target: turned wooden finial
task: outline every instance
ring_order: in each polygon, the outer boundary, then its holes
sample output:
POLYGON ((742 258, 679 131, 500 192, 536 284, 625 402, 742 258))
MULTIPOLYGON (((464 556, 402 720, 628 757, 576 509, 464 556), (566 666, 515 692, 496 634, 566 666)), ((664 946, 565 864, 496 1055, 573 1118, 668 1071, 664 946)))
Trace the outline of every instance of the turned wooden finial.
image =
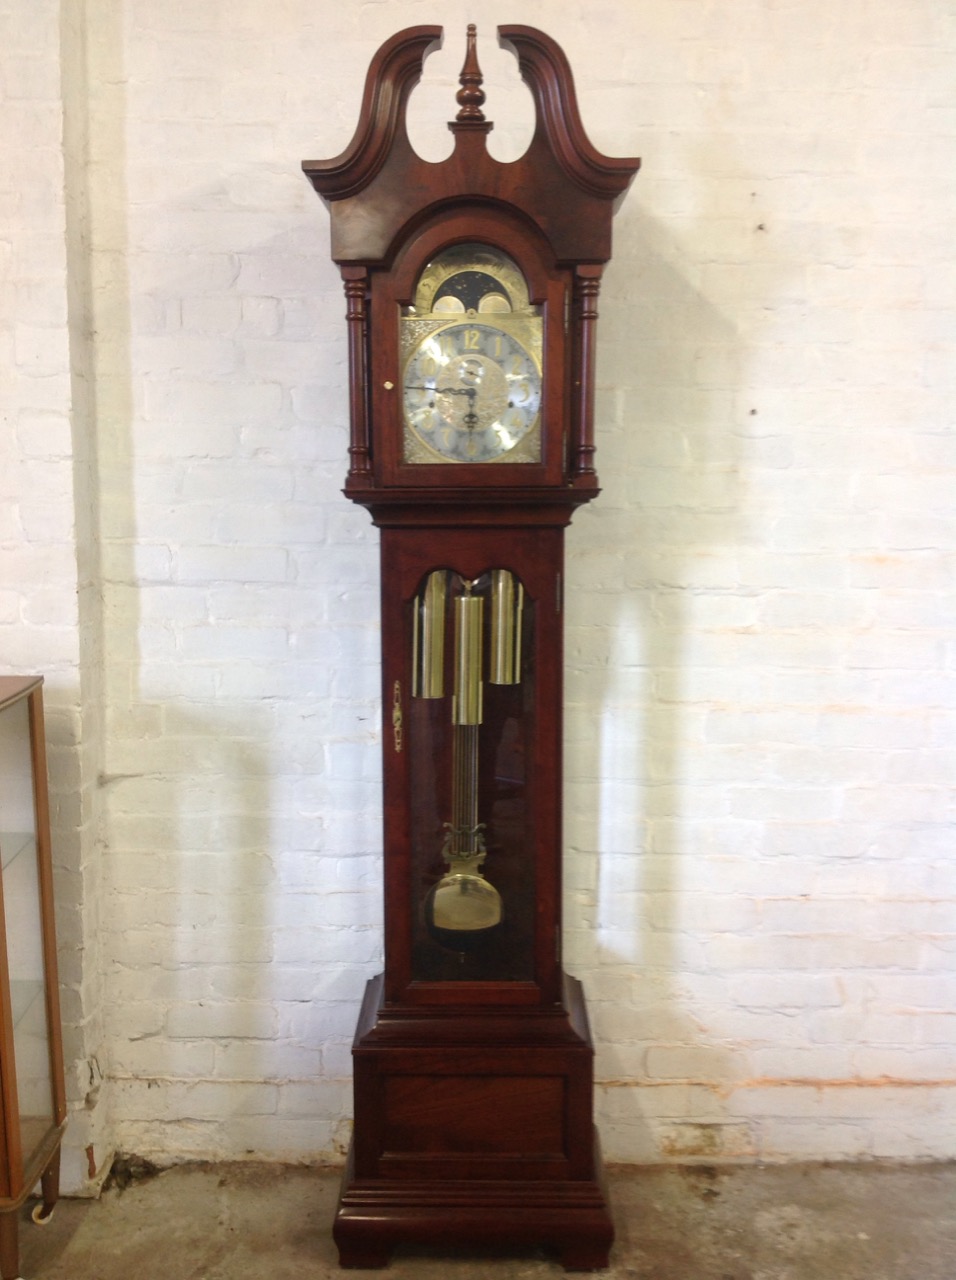
POLYGON ((461 87, 455 97, 460 107, 455 121, 462 123, 483 123, 485 118, 481 108, 486 96, 481 87, 483 80, 477 57, 476 44, 476 24, 467 24, 467 47, 465 61, 459 78, 461 87))

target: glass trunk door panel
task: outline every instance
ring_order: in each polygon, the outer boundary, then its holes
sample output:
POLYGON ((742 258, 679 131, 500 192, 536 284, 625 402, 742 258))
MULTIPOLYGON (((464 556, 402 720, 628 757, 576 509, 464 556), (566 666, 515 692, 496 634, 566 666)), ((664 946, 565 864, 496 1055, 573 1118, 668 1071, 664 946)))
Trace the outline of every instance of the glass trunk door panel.
POLYGON ((23 698, 0 712, 0 850, 4 919, 8 961, 22 1158, 25 1166, 55 1123, 47 1014, 35 807, 32 773, 28 700, 23 698))
POLYGON ((471 581, 442 568, 425 576, 409 609, 412 673, 409 739, 411 782, 412 887, 412 979, 417 982, 534 980, 535 862, 531 819, 529 763, 534 699, 533 643, 534 609, 517 577, 508 570, 492 570, 471 581))

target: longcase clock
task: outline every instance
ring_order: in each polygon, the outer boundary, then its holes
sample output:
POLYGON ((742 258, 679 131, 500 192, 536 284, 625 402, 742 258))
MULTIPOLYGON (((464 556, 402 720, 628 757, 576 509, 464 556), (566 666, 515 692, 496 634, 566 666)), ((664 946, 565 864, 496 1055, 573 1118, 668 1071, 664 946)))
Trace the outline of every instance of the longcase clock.
POLYGON ((367 985, 354 1042, 354 1134, 333 1231, 343 1266, 381 1267, 397 1243, 543 1245, 554 1249, 568 1270, 606 1266, 613 1235, 593 1121, 593 1051, 581 987, 560 965, 563 537, 575 508, 598 495, 592 434, 596 305, 602 268, 609 258, 612 213, 638 168, 638 160, 603 157, 583 133, 567 59, 553 39, 527 26, 501 26, 499 41, 515 53, 536 107, 537 127, 525 156, 507 164, 489 156, 474 27, 469 26, 451 156, 440 164, 420 160, 407 139, 404 110, 427 54, 441 43, 442 28, 418 25, 388 39, 371 62, 356 136, 342 155, 302 166, 330 210, 333 255, 345 281, 349 343, 351 436, 346 495, 369 510, 381 533, 384 808, 385 969, 367 985))

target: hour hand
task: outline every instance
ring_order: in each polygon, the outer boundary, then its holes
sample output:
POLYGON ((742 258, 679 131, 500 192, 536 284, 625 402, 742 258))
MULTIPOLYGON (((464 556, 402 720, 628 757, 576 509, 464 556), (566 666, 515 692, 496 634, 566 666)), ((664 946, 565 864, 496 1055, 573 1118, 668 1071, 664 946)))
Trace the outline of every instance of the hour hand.
POLYGON ((455 387, 439 388, 418 384, 405 384, 405 390, 418 390, 430 392, 437 395, 465 395, 472 396, 476 393, 474 388, 463 388, 455 387))
POLYGON ((469 397, 469 404, 462 418, 462 422, 466 429, 471 430, 478 426, 479 420, 478 416, 475 412, 475 400, 477 396, 477 389, 473 387, 465 387, 463 388, 450 388, 440 389, 438 394, 465 395, 469 397))

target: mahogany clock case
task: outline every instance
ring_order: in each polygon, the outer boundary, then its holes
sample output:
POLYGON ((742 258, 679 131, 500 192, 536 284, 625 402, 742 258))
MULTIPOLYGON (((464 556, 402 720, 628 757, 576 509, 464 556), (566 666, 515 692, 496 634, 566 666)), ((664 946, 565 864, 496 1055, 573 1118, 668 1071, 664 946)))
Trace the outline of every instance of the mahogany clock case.
POLYGON ((468 33, 451 157, 437 164, 420 160, 406 138, 405 109, 426 55, 441 41, 441 27, 411 27, 387 40, 370 64, 356 136, 341 156, 302 165, 330 212, 332 251, 345 283, 349 353, 350 439, 346 496, 367 508, 381 532, 385 968, 367 987, 354 1040, 354 1131, 334 1228, 342 1266, 382 1266, 397 1243, 550 1246, 569 1269, 605 1267, 613 1235, 593 1117, 593 1049, 581 986, 561 965, 561 867, 564 531, 578 505, 595 497, 593 414, 597 300, 613 212, 640 163, 598 154, 583 132, 568 61, 551 37, 528 26, 499 27, 499 41, 514 52, 536 107, 534 140, 521 160, 504 164, 489 155, 474 27, 468 33))

